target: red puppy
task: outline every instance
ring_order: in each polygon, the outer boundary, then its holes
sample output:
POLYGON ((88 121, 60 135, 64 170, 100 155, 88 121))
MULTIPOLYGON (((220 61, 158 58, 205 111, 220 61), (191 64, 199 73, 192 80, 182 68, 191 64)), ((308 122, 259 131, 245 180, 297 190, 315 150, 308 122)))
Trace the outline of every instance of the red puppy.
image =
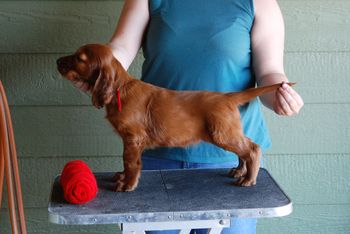
POLYGON ((141 154, 145 148, 160 147, 183 147, 191 144, 195 144, 202 140, 214 144, 238 155, 239 159, 239 167, 228 172, 230 176, 237 178, 236 184, 242 186, 250 186, 255 184, 259 169, 261 152, 259 146, 243 135, 238 107, 259 95, 276 90, 281 84, 247 90, 242 92, 232 93, 226 93, 199 91, 174 91, 154 86, 131 77, 114 57, 111 50, 106 45, 90 44, 80 48, 72 55, 60 58, 57 62, 60 73, 69 80, 77 83, 80 88, 86 91, 91 91, 93 105, 99 108, 106 106, 107 118, 121 137, 124 145, 123 159, 124 163, 124 171, 116 174, 116 191, 133 191, 137 186, 141 171, 141 154))

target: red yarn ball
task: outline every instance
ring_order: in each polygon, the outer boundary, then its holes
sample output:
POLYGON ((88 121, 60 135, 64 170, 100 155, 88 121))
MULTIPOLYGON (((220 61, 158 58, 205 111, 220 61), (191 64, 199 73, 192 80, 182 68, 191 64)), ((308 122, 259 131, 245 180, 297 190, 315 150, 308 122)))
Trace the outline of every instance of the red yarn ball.
POLYGON ((87 164, 80 160, 75 160, 67 163, 63 169, 60 179, 60 183, 63 189, 64 194, 64 198, 69 202, 75 204, 84 204, 92 200, 97 195, 98 189, 96 179, 94 175, 90 169, 87 164))

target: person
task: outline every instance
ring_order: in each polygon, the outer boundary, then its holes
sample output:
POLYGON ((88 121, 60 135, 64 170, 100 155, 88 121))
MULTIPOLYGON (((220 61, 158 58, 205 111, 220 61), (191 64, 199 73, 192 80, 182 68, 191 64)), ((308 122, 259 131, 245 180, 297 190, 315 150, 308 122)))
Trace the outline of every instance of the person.
MULTIPOLYGON (((142 68, 142 80, 165 88, 177 90, 203 90, 225 92, 240 91, 257 85, 262 86, 289 81, 284 71, 283 59, 284 47, 284 25, 282 15, 276 0, 125 0, 124 5, 116 29, 107 45, 112 49, 114 55, 127 70, 142 46, 145 59, 142 68)), ((158 148, 144 151, 142 159, 143 169, 214 168, 235 167, 238 163, 237 157, 232 153, 205 142, 183 148, 158 148)), ((256 99, 240 108, 242 123, 245 135, 261 146, 264 153, 271 144, 264 119, 260 109, 260 101, 256 99)), ((299 94, 289 85, 285 84, 275 92, 260 97, 261 102, 267 107, 279 115, 288 116, 297 114, 303 106, 303 101, 299 94)), ((222 233, 256 233, 256 219, 234 219, 231 228, 224 229, 222 233)), ((192 233, 203 233, 207 230, 192 230, 192 233)))

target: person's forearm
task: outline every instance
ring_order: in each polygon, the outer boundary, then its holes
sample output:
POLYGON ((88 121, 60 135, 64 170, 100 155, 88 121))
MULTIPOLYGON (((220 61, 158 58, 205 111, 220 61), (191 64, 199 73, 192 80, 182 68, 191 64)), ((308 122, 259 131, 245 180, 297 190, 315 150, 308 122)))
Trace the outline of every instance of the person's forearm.
POLYGON ((115 30, 110 40, 107 44, 113 51, 113 55, 117 58, 126 71, 130 65, 137 54, 141 46, 143 36, 149 21, 149 17, 148 0, 125 0, 122 12, 119 19, 115 30))
MULTIPOLYGON (((257 82, 258 86, 265 86, 272 85, 277 83, 288 82, 288 79, 285 74, 277 73, 272 73, 263 76, 259 78, 257 78, 257 82)), ((261 102, 268 108, 272 110, 274 105, 276 94, 275 96, 275 92, 271 92, 260 97, 261 102)))
POLYGON ((122 46, 115 42, 110 42, 106 44, 112 49, 112 51, 114 56, 121 64, 125 70, 127 70, 131 64, 134 58, 134 56, 129 54, 128 51, 126 51, 125 47, 122 46))

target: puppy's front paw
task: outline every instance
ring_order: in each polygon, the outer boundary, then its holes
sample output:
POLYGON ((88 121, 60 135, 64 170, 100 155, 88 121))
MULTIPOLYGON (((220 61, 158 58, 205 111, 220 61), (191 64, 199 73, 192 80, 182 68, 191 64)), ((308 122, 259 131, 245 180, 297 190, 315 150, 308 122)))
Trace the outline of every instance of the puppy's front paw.
POLYGON ((125 173, 123 172, 116 172, 112 179, 112 181, 118 182, 116 181, 124 180, 125 178, 125 173))
POLYGON ((125 172, 118 172, 114 175, 113 179, 116 183, 116 189, 114 189, 118 192, 129 192, 135 190, 135 189, 137 186, 137 180, 136 179, 134 183, 133 180, 128 180, 126 176, 125 172))
POLYGON ((119 192, 130 192, 134 190, 135 190, 135 189, 137 185, 138 184, 132 185, 128 185, 130 184, 125 183, 125 180, 120 180, 116 182, 116 191, 119 192))

